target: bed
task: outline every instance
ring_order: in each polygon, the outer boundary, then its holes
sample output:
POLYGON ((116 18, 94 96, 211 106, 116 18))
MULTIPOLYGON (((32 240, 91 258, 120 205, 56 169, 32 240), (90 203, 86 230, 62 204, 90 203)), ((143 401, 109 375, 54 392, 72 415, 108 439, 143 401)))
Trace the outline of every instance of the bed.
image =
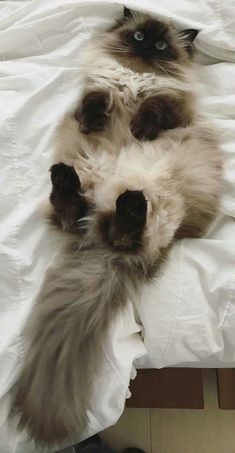
MULTIPOLYGON (((94 29, 106 28, 122 10, 123 1, 38 0, 28 1, 0 1, 0 143, 1 147, 0 190, 0 273, 1 277, 0 294, 0 452, 5 453, 41 453, 23 433, 19 434, 14 426, 7 423, 8 391, 14 380, 24 354, 20 331, 38 293, 47 269, 62 246, 61 235, 52 232, 43 217, 41 204, 48 196, 50 186, 49 169, 52 158, 53 134, 64 113, 73 105, 81 88, 80 71, 80 51, 94 29)), ((89 417, 89 429, 82 437, 87 437, 115 423, 123 411, 126 397, 130 396, 129 381, 136 376, 136 368, 194 367, 235 368, 235 110, 235 14, 233 0, 164 0, 164 7, 154 0, 145 0, 144 9, 161 17, 170 17, 182 27, 201 29, 196 41, 199 80, 202 102, 219 132, 225 158, 224 179, 220 215, 205 238, 180 241, 172 250, 157 279, 144 287, 138 300, 130 301, 126 309, 114 322, 104 349, 105 364, 97 372, 94 389, 94 408, 89 417)), ((129 0, 124 3, 130 8, 143 9, 142 0, 129 0)))

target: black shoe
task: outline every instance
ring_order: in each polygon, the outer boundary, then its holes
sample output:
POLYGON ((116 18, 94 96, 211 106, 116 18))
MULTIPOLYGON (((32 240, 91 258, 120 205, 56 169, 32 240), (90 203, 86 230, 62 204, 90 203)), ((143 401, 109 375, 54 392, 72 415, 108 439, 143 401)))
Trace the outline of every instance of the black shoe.
POLYGON ((106 446, 102 445, 102 441, 98 435, 95 435, 78 444, 74 447, 76 452, 77 453, 115 453, 114 450, 106 446))
POLYGON ((137 448, 129 448, 127 449, 126 449, 122 452, 125 453, 146 453, 142 450, 137 448))

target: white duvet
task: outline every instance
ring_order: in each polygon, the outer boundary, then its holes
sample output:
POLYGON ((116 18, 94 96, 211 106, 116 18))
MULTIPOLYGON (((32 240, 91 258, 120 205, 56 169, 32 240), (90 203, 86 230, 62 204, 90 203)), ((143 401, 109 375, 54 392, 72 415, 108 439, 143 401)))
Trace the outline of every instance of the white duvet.
MULTIPOLYGON (((37 0, 33 1, 0 1, 0 239, 0 441, 0 453, 32 453, 40 451, 21 434, 7 424, 7 391, 14 380, 23 355, 20 337, 20 330, 36 297, 46 271, 62 244, 60 237, 51 232, 41 216, 40 202, 48 196, 50 184, 48 170, 51 162, 53 133, 59 121, 77 97, 80 89, 80 51, 94 29, 106 27, 122 9, 122 1, 37 0)), ((128 391, 128 385, 134 361, 138 366, 163 367, 168 366, 235 367, 235 111, 235 0, 167 0, 163 2, 132 0, 125 2, 127 6, 145 9, 162 17, 170 17, 183 27, 202 29, 196 40, 199 65, 198 72, 205 109, 210 112, 221 139, 221 144, 226 160, 220 217, 206 238, 198 240, 185 240, 175 246, 159 277, 152 284, 145 287, 139 300, 130 302, 125 312, 115 321, 108 343, 104 349, 106 360, 103 368, 97 371, 95 382, 94 409, 90 417, 90 429, 84 436, 100 431, 116 421, 121 414, 128 391), (140 335, 140 324, 143 325, 143 341, 140 335)))

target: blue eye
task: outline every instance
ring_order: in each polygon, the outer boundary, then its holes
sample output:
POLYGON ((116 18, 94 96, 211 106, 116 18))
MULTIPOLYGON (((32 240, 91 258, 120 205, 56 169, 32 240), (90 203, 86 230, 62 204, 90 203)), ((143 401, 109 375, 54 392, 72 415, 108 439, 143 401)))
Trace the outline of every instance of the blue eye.
POLYGON ((138 41, 143 41, 144 39, 144 34, 142 32, 138 31, 137 30, 134 34, 134 38, 138 41))
POLYGON ((156 42, 155 47, 159 50, 165 50, 167 48, 167 44, 164 40, 160 40, 156 42))

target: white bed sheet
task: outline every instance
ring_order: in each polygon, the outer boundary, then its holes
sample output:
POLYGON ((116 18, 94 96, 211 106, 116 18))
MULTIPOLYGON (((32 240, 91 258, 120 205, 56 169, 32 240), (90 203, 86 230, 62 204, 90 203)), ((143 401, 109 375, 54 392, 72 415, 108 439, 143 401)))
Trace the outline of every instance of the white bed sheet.
MULTIPOLYGON (((79 78, 81 49, 95 27, 106 27, 121 10, 122 2, 66 0, 36 0, 32 1, 0 1, 0 150, 1 156, 0 179, 0 274, 1 278, 0 293, 0 453, 32 453, 41 451, 6 423, 8 401, 6 394, 16 375, 23 354, 19 331, 36 297, 46 271, 62 244, 61 236, 51 232, 41 216, 39 204, 48 195, 50 184, 48 170, 51 161, 53 132, 64 113, 73 105, 81 87, 79 78)), ((154 0, 129 0, 124 3, 133 8, 144 8, 163 17, 171 17, 184 27, 193 27, 202 29, 196 42, 200 67, 198 72, 204 106, 210 112, 218 129, 226 161, 220 218, 206 239, 186 240, 175 246, 157 279, 150 285, 143 288, 142 297, 135 304, 135 314, 131 303, 115 322, 104 352, 106 360, 102 369, 98 370, 94 394, 94 409, 90 417, 90 429, 84 436, 100 431, 117 420, 123 409, 133 362, 142 367, 186 366, 186 365, 211 367, 235 366, 235 114, 235 10, 233 0, 164 0, 164 9, 154 0), (138 317, 143 325, 144 341, 140 340, 138 317)))

